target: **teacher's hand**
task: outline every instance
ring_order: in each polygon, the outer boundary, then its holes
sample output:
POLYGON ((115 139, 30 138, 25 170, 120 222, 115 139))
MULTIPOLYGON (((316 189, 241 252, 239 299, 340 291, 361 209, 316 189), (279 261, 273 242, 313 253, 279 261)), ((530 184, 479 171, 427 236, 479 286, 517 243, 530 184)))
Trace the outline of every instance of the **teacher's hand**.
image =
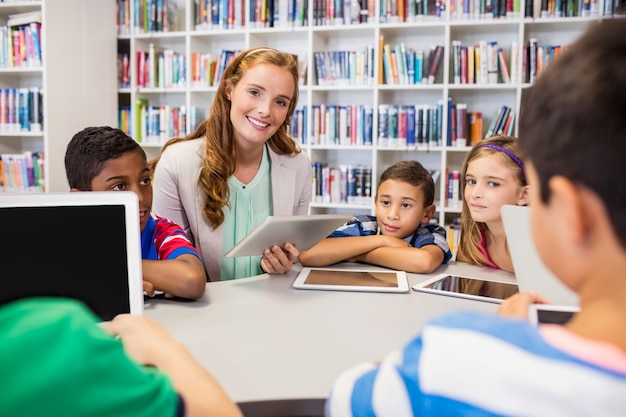
POLYGON ((274 246, 270 249, 266 249, 261 260, 261 267, 266 273, 273 274, 284 274, 290 271, 294 263, 296 262, 299 255, 299 251, 296 247, 289 243, 287 243, 284 247, 274 246))

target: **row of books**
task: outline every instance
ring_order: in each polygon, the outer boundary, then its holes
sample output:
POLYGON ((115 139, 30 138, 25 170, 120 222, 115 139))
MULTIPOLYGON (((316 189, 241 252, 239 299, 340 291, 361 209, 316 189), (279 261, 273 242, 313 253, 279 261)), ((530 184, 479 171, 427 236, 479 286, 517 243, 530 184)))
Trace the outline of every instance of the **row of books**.
POLYGON ((39 192, 44 191, 44 166, 45 160, 43 152, 28 152, 13 154, 6 153, 0 155, 0 190, 3 192, 39 192))
POLYGON ((446 167, 446 193, 444 201, 446 207, 453 208, 460 208, 462 204, 462 180, 463 182, 462 175, 459 170, 451 170, 446 167))
POLYGON ((249 7, 249 17, 250 27, 255 28, 282 27, 300 27, 308 25, 308 14, 309 0, 250 0, 249 7))
POLYGON ((406 149, 416 149, 442 145, 442 121, 443 105, 440 103, 436 105, 421 104, 413 105, 404 105, 382 104, 378 106, 378 115, 377 138, 379 147, 383 147, 406 149))
POLYGON ((40 87, 31 87, 29 88, 6 88, 0 89, 0 132, 41 132, 43 123, 42 100, 42 95, 40 87))
POLYGON ((215 86, 219 84, 222 75, 227 66, 240 51, 241 50, 222 50, 219 55, 213 56, 210 54, 192 53, 191 70, 191 78, 192 86, 201 87, 215 86))
MULTIPOLYGON (((194 5, 193 22, 195 29, 201 31, 231 29, 241 28, 245 26, 245 0, 196 0, 194 5)), ((250 0, 250 13, 253 13, 253 5, 256 0, 250 0)))
POLYGON ((291 136, 298 144, 302 145, 308 143, 308 135, 307 112, 307 106, 303 106, 303 107, 295 109, 294 113, 293 113, 291 118, 289 127, 291 136))
POLYGON ((486 132, 484 136, 486 138, 497 135, 506 135, 510 136, 513 134, 515 121, 515 111, 509 106, 504 105, 499 107, 496 113, 492 119, 486 132))
POLYGON ((496 19, 517 18, 521 17, 520 0, 454 0, 450 2, 450 20, 483 20, 496 19))
POLYGON ((330 105, 322 104, 312 106, 312 127, 310 144, 317 145, 372 145, 373 137, 373 107, 368 105, 330 105))
MULTIPOLYGON (((184 87, 187 85, 186 76, 186 56, 169 49, 158 51, 153 44, 149 44, 149 51, 136 51, 137 62, 136 65, 136 77, 137 86, 141 88, 165 88, 184 87)), ((126 66, 122 66, 122 79, 125 80, 124 74, 128 74, 129 68, 126 66)), ((127 63, 128 59, 122 59, 123 64, 127 63)))
MULTIPOLYGON (((137 87, 144 88, 163 88, 186 87, 185 77, 186 63, 185 56, 168 49, 158 52, 151 43, 148 51, 137 51, 137 87)), ((206 87, 215 86, 219 83, 222 74, 226 67, 239 52, 239 50, 222 50, 219 54, 201 53, 195 52, 191 54, 191 87, 206 87)), ((130 62, 128 53, 118 53, 117 61, 118 67, 118 87, 127 88, 131 87, 130 72, 130 62)), ((306 77, 306 60, 300 68, 300 84, 304 84, 306 77)))
POLYGON ((453 40, 451 44, 452 48, 451 55, 452 77, 454 84, 494 84, 501 83, 508 84, 518 82, 518 61, 519 51, 517 42, 511 42, 510 53, 511 60, 510 71, 503 48, 499 47, 497 41, 488 41, 482 40, 472 46, 462 45, 461 41, 457 40, 453 40))
POLYGON ((343 164, 338 167, 332 167, 324 162, 314 162, 312 165, 312 189, 314 193, 312 201, 316 203, 330 203, 364 205, 372 205, 372 168, 368 166, 343 164))
POLYGON ((606 0, 602 1, 598 0, 527 0, 525 4, 525 16, 534 18, 587 17, 610 16, 616 15, 624 12, 625 3, 621 0, 606 0))
POLYGON ((481 112, 468 112, 467 103, 453 103, 449 97, 448 108, 448 137, 446 142, 448 146, 455 147, 463 147, 474 144, 483 139, 483 120, 481 112))
POLYGON ((189 109, 185 106, 178 107, 165 105, 156 106, 150 105, 148 100, 144 98, 138 98, 133 109, 128 106, 123 106, 119 108, 118 117, 118 124, 122 130, 131 136, 138 142, 145 144, 161 145, 171 138, 184 136, 195 129, 206 117, 206 109, 199 107, 192 107, 189 109))
MULTIPOLYGON (((352 146, 370 146, 374 144, 373 111, 372 106, 364 105, 333 105, 321 104, 312 106, 311 131, 307 128, 307 105, 295 111, 290 124, 292 137, 300 144, 352 146)), ((425 104, 406 105, 380 104, 377 110, 377 145, 381 148, 426 150, 432 147, 443 146, 442 135, 443 105, 440 101, 437 105, 425 104)), ((452 147, 461 147, 472 146, 484 138, 496 135, 513 135, 515 122, 515 112, 511 107, 504 105, 499 107, 492 116, 485 132, 482 111, 471 111, 466 103, 454 103, 449 96, 447 107, 447 134, 445 146, 452 147)))
POLYGON ((368 46, 359 51, 353 50, 325 51, 314 51, 315 73, 318 85, 326 86, 335 85, 373 85, 375 82, 375 71, 374 46, 368 46))
POLYGON ((392 23, 415 22, 426 19, 431 20, 439 20, 445 16, 446 12, 446 0, 397 0, 393 1, 379 1, 379 21, 382 23, 392 23))
POLYGON ((0 68, 30 68, 41 67, 42 63, 41 34, 41 23, 35 22, 19 26, 10 26, 8 25, 0 27, 0 68))
POLYGON ((429 51, 417 50, 410 48, 407 49, 403 42, 393 47, 389 44, 384 44, 381 50, 384 76, 383 83, 392 85, 425 84, 433 84, 437 76, 442 60, 444 47, 440 45, 435 45, 431 47, 429 51))
POLYGON ((337 26, 357 24, 373 23, 375 11, 374 1, 370 0, 313 0, 312 7, 313 7, 312 16, 314 26, 337 26))
POLYGON ((176 0, 117 0, 116 7, 117 8, 116 19, 118 34, 123 35, 134 33, 142 33, 165 32, 181 30, 176 24, 178 11, 178 4, 176 0), (132 22, 131 19, 131 8, 132 10, 132 22))
POLYGON ((561 53, 567 49, 567 45, 538 45, 538 42, 536 38, 531 38, 524 46, 522 58, 522 68, 521 70, 524 82, 533 83, 540 74, 545 70, 548 65, 554 61, 561 53))
MULTIPOLYGON (((454 0, 449 3, 449 12, 445 0, 399 0, 387 1, 361 0, 312 0, 312 26, 367 24, 375 22, 377 11, 379 23, 409 23, 424 20, 440 20, 449 15, 449 20, 479 20, 517 18, 522 15, 519 0, 454 0)), ((181 30, 176 24, 178 9, 177 0, 117 0, 117 25, 119 34, 163 32, 181 30), (131 7, 134 18, 131 22, 131 7)), ((530 0, 525 3, 524 16, 536 18, 610 16, 624 10, 623 0, 530 0)), ((308 26, 309 0, 250 0, 248 4, 249 26, 255 28, 308 26)), ((202 31, 243 28, 245 24, 245 0, 194 0, 193 25, 195 30, 202 31)))
POLYGON ((474 145, 483 139, 497 135, 512 135, 514 131, 515 119, 515 112, 511 107, 504 105, 500 106, 492 117, 485 133, 483 135, 483 112, 469 111, 466 103, 453 103, 451 96, 448 99, 448 124, 446 145, 453 147, 462 147, 474 145))
MULTIPOLYGON (((506 54, 496 41, 481 41, 473 46, 464 46, 457 40, 452 41, 451 60, 452 79, 455 84, 477 84, 516 83, 521 72, 521 81, 533 83, 536 78, 567 46, 555 45, 538 45, 537 38, 531 38, 523 47, 521 67, 518 63, 518 42, 512 42, 510 48, 510 66, 507 62, 506 54)), ((382 51, 383 73, 382 83, 391 85, 432 84, 438 77, 444 48, 440 45, 432 46, 428 52, 405 47, 403 42, 392 48, 390 44, 384 44, 382 51)), ((359 51, 314 51, 318 85, 374 85, 374 50, 371 46, 359 51)), ((148 51, 137 51, 137 87, 156 88, 185 87, 185 56, 168 49, 158 52, 151 43, 148 51)), ((218 55, 195 53, 191 54, 191 82, 193 87, 205 87, 217 85, 225 68, 239 50, 222 50, 218 55)), ((118 78, 120 88, 130 88, 130 64, 128 54, 121 52, 118 56, 118 78)), ((304 66, 300 80, 302 85, 306 78, 306 68, 304 66)))

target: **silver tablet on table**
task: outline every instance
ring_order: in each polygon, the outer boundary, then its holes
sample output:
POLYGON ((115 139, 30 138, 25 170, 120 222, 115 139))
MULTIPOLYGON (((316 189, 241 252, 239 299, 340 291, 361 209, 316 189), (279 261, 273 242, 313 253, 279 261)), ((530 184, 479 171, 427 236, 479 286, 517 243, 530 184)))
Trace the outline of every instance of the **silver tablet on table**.
POLYGON ((308 250, 352 218, 353 214, 318 214, 316 215, 299 215, 269 216, 250 233, 225 254, 226 257, 255 256, 261 256, 264 250, 276 245, 282 247, 287 243, 291 243, 301 251, 308 250))
POLYGON ((505 299, 519 291, 517 284, 513 283, 490 280, 447 274, 441 274, 435 277, 414 285, 412 288, 417 291, 481 301, 485 301, 495 303, 501 303, 505 299))

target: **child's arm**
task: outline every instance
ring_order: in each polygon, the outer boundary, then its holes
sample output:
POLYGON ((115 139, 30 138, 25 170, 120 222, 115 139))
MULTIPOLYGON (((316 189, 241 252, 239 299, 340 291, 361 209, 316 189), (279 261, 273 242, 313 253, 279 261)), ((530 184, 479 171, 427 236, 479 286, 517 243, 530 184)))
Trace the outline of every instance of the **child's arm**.
POLYGON ((356 259, 358 261, 413 273, 429 273, 435 270, 444 261, 444 253, 441 248, 434 244, 429 244, 420 248, 410 247, 380 247, 358 256, 356 259))
POLYGON ((204 293, 206 285, 206 274, 202 263, 198 257, 192 254, 183 254, 173 259, 163 260, 142 260, 143 279, 152 284, 155 290, 159 290, 175 296, 194 300, 200 298, 204 293))
POLYGON ((367 253, 375 249, 383 247, 392 247, 397 248, 410 246, 403 240, 383 235, 372 235, 370 236, 357 236, 347 237, 327 238, 321 241, 308 251, 301 251, 299 257, 300 262, 305 266, 326 266, 343 261, 354 261, 354 258, 367 253))
MULTIPOLYGON (((214 415, 236 417, 243 416, 240 411, 216 380, 202 367, 182 345, 173 338, 169 332, 158 323, 146 317, 124 314, 116 317, 110 322, 106 324, 105 329, 121 338, 126 353, 136 361, 142 364, 154 366, 169 376, 175 389, 184 399, 186 412, 185 417, 214 415)), ((169 261, 155 261, 164 263, 169 261)))

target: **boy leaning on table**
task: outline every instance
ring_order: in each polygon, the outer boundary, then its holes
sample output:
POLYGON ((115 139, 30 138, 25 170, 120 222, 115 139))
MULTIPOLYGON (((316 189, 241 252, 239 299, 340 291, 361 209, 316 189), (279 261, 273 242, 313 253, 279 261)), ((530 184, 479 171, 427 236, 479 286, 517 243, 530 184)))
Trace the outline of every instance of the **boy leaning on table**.
POLYGON ((530 303, 544 301, 540 294, 522 293, 512 296, 500 306, 499 313, 508 317, 465 312, 448 313, 427 323, 419 335, 402 349, 391 353, 380 365, 366 364, 345 372, 335 383, 327 404, 327 416, 437 416, 441 415, 574 416, 621 416, 626 408, 626 223, 626 184, 623 180, 623 164, 626 157, 626 56, 626 20, 617 18, 596 23, 540 76, 534 86, 525 92, 520 118, 520 144, 531 162, 527 168, 531 187, 531 230, 539 253, 546 266, 565 284, 579 294, 581 310, 564 326, 552 324, 532 325, 526 320, 530 303))
POLYGON ((387 168, 381 176, 374 199, 376 216, 364 215, 356 216, 308 251, 300 251, 299 261, 305 266, 326 266, 344 261, 361 262, 414 273, 430 273, 443 263, 447 263, 452 256, 447 242, 445 228, 430 222, 436 210, 434 203, 435 187, 431 174, 418 161, 400 161, 387 168))

